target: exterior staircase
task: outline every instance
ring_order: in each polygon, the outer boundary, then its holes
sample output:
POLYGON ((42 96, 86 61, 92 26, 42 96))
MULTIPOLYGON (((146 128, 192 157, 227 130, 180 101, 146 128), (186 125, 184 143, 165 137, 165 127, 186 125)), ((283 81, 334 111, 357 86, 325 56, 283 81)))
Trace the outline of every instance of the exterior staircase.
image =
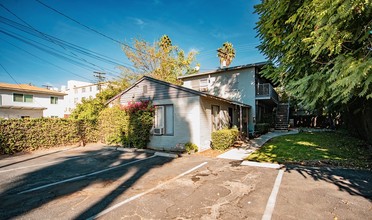
POLYGON ((289 104, 287 103, 281 103, 279 104, 278 104, 276 113, 275 122, 275 130, 288 130, 289 114, 289 104))

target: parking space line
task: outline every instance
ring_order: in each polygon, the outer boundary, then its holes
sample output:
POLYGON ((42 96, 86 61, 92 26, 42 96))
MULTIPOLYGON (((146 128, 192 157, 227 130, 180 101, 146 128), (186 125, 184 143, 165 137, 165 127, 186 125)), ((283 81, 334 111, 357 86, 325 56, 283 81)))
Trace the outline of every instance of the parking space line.
POLYGON ((279 172, 275 181, 274 186, 271 193, 266 206, 264 214, 262 218, 262 220, 271 220, 272 214, 273 213, 276 201, 277 195, 278 194, 281 182, 284 172, 284 170, 279 170, 279 172))
POLYGON ((203 166, 207 164, 209 162, 204 162, 186 171, 171 179, 160 184, 155 187, 145 191, 141 193, 131 197, 123 201, 116 204, 111 207, 104 210, 96 215, 90 217, 87 219, 92 220, 98 218, 112 211, 125 204, 130 202, 147 194, 175 180, 190 173, 203 166))
POLYGON ((52 183, 37 187, 27 190, 20 192, 17 194, 22 194, 35 191, 41 189, 57 185, 63 183, 69 182, 80 179, 90 176, 96 175, 102 173, 115 169, 130 165, 138 162, 150 159, 156 157, 156 155, 154 155, 147 158, 137 160, 133 161, 120 165, 113 167, 108 168, 90 173, 79 176, 78 176, 60 181, 52 183))

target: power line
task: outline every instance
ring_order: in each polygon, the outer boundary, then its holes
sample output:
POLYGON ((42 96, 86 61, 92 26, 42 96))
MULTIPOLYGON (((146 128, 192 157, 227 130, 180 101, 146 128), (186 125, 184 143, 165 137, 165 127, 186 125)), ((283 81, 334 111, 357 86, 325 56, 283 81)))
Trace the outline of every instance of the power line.
POLYGON ((31 53, 23 48, 16 46, 18 45, 13 44, 6 40, 2 38, 0 38, 0 39, 17 48, 20 50, 21 50, 30 55, 43 61, 60 69, 70 73, 76 76, 86 80, 91 81, 91 79, 85 77, 70 71, 55 64, 36 55, 31 53))
MULTIPOLYGON (((18 80, 14 80, 16 79, 6 70, 4 66, 0 63, 0 65, 3 69, 12 79, 21 89, 26 89, 24 88, 23 88, 21 84, 16 81, 18 80)), ((43 106, 38 102, 37 101, 35 98, 35 103, 36 103, 41 107, 45 107, 43 106)))

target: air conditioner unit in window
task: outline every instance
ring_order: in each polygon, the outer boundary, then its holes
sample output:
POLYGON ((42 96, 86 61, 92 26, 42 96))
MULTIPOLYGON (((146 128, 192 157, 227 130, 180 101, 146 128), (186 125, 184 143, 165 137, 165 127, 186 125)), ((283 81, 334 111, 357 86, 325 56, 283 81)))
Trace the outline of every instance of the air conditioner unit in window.
POLYGON ((208 87, 201 87, 200 86, 199 91, 203 92, 207 92, 208 91, 208 87))
POLYGON ((164 129, 162 128, 154 128, 153 133, 155 135, 163 135, 164 133, 164 129))

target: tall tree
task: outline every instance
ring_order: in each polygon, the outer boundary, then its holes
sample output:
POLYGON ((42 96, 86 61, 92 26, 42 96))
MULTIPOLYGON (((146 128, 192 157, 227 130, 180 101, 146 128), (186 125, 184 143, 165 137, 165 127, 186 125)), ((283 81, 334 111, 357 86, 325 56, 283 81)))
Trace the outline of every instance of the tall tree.
POLYGON ((158 41, 152 44, 140 39, 134 39, 133 46, 125 45, 123 46, 123 50, 129 60, 133 63, 134 69, 122 68, 126 74, 133 74, 148 75, 152 77, 172 83, 177 84, 182 83, 178 79, 179 76, 196 72, 191 66, 195 61, 196 52, 192 51, 185 55, 184 51, 177 46, 173 46, 171 39, 167 35, 163 35, 158 41))
POLYGON ((228 68, 232 62, 235 57, 235 50, 233 47, 232 43, 228 42, 226 42, 221 46, 223 47, 218 48, 217 53, 218 58, 219 56, 221 66, 224 66, 224 63, 228 68))
POLYGON ((256 27, 261 41, 259 48, 273 65, 264 71, 265 76, 282 83, 291 95, 302 101, 303 106, 312 107, 322 106, 326 109, 339 109, 350 110, 350 105, 355 110, 363 111, 367 108, 371 109, 370 105, 372 97, 372 61, 371 57, 372 47, 372 6, 370 0, 291 0, 285 1, 267 0, 256 6, 256 11, 260 17, 256 27))

